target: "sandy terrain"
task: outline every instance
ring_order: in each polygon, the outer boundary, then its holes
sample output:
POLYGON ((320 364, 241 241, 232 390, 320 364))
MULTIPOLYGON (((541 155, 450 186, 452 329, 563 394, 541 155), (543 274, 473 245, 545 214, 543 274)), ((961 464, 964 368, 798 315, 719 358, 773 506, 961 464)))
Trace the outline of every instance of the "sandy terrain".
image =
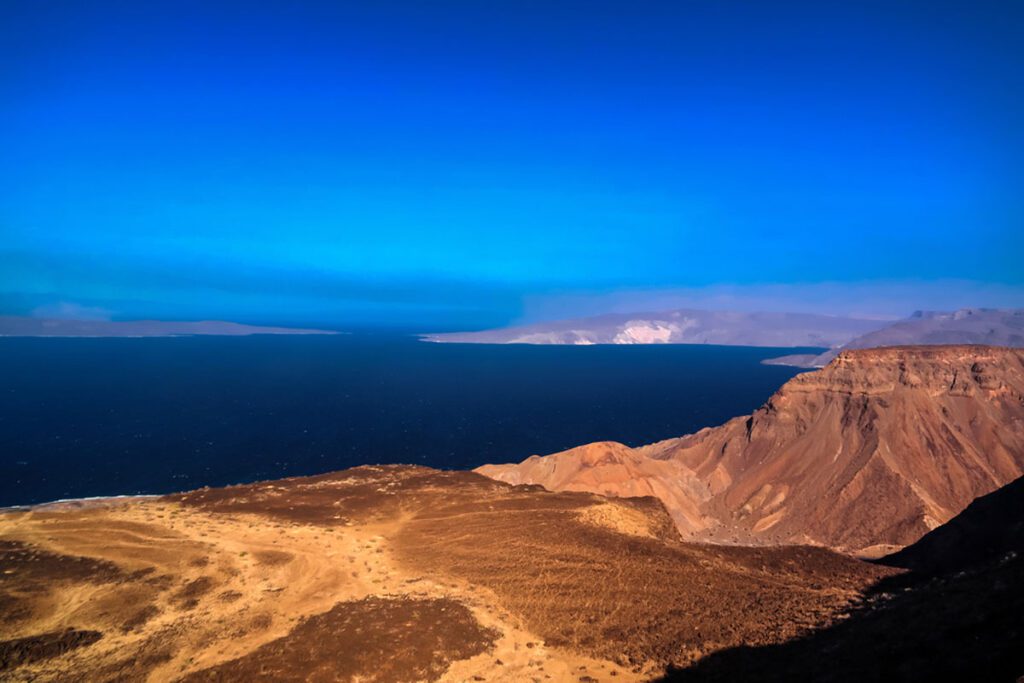
POLYGON ((584 493, 550 493, 535 487, 510 487, 471 473, 443 473, 421 467, 363 468, 332 474, 165 497, 66 503, 0 514, 0 679, 17 681, 324 680, 397 681, 422 680, 552 681, 641 680, 733 644, 778 642, 828 622, 852 605, 863 587, 892 572, 813 548, 757 549, 703 547, 679 542, 665 510, 651 499, 611 500, 584 493))

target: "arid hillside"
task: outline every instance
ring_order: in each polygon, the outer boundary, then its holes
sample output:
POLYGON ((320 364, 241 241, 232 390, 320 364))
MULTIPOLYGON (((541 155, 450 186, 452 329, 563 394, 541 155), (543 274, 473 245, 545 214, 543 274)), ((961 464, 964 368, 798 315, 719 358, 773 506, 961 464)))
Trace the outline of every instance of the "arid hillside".
POLYGON ((359 468, 331 474, 150 498, 65 503, 0 513, 0 677, 6 681, 412 681, 649 681, 670 665, 685 666, 710 653, 736 646, 779 643, 840 619, 872 584, 900 572, 811 547, 763 548, 715 547, 681 542, 662 506, 653 498, 609 499, 587 493, 552 493, 537 487, 514 487, 471 473, 396 466, 359 468))
POLYGON ((733 648, 712 654, 691 667, 670 673, 663 683, 818 681, 824 683, 852 683, 864 681, 1019 681, 1024 673, 1024 525, 1024 477, 975 501, 956 517, 898 553, 878 561, 888 565, 911 568, 913 572, 887 577, 872 587, 861 602, 834 625, 781 644, 733 648))
POLYGON ((844 351, 824 369, 795 376, 753 414, 686 436, 631 450, 619 444, 598 443, 545 457, 534 457, 516 465, 483 466, 476 471, 505 482, 539 484, 553 490, 585 490, 626 497, 640 492, 661 498, 685 538, 731 543, 812 543, 869 555, 879 555, 914 542, 961 511, 973 500, 1024 474, 1024 350, 981 346, 927 346, 844 351))
POLYGON ((919 574, 934 575, 955 573, 986 565, 1005 562, 1018 555, 1024 556, 1024 476, 1007 485, 972 502, 964 511, 942 526, 930 532, 914 544, 882 559, 885 564, 910 569, 919 574))

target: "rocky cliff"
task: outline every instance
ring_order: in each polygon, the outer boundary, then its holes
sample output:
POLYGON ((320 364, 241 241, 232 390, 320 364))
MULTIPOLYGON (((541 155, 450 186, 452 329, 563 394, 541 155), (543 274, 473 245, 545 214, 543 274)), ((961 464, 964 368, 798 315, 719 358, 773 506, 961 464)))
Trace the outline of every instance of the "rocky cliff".
POLYGON ((485 466, 478 472, 507 482, 540 484, 555 490, 586 490, 615 495, 655 495, 663 501, 685 537, 721 542, 822 544, 853 553, 875 554, 906 545, 955 516, 973 500, 1024 474, 1024 350, 975 346, 933 346, 844 351, 824 369, 794 377, 753 414, 686 436, 631 450, 620 445, 598 444, 513 465, 485 466))

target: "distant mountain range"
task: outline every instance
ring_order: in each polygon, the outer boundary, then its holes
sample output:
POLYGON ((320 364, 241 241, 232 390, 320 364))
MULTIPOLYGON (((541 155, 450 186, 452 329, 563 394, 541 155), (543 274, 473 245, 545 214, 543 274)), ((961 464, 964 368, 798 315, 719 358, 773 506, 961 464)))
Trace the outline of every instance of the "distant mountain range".
POLYGON ((907 318, 855 338, 838 347, 816 356, 808 355, 792 355, 764 361, 769 364, 794 365, 800 367, 824 367, 843 350, 906 345, 977 344, 1012 347, 1024 347, 1024 309, 998 309, 968 308, 951 312, 919 311, 907 318))
POLYGON ((776 347, 833 347, 885 326, 887 321, 801 313, 713 311, 693 309, 678 309, 669 311, 646 313, 614 314, 473 332, 425 335, 427 341, 455 343, 588 345, 595 344, 703 344, 776 347))
POLYGON ((904 320, 888 321, 798 313, 761 313, 683 309, 654 313, 615 314, 472 332, 425 335, 424 340, 451 343, 588 345, 595 344, 703 344, 778 347, 818 346, 829 350, 819 354, 794 354, 766 360, 766 364, 790 365, 800 367, 824 367, 843 350, 908 345, 977 344, 1024 348, 1024 309, 966 308, 951 312, 919 311, 904 320))
POLYGON ((255 326, 223 321, 162 321, 154 320, 118 321, 68 320, 14 316, 0 316, 0 337, 163 337, 209 335, 214 336, 240 336, 262 334, 289 335, 298 334, 337 334, 333 331, 294 328, 255 326))

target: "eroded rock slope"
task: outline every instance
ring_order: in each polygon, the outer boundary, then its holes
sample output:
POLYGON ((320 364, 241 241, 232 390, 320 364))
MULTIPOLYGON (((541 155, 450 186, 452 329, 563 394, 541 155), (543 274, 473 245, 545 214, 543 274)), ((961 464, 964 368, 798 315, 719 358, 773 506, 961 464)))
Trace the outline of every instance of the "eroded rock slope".
POLYGON ((599 443, 544 457, 535 456, 515 465, 483 466, 476 471, 504 482, 538 484, 553 490, 583 490, 618 496, 653 495, 664 501, 683 537, 720 542, 821 544, 844 551, 876 554, 907 545, 956 515, 971 502, 1024 474, 1024 350, 981 346, 925 346, 844 351, 824 369, 795 376, 754 413, 690 435, 634 449, 619 444, 599 443))

